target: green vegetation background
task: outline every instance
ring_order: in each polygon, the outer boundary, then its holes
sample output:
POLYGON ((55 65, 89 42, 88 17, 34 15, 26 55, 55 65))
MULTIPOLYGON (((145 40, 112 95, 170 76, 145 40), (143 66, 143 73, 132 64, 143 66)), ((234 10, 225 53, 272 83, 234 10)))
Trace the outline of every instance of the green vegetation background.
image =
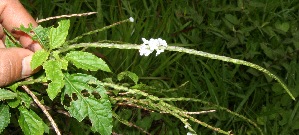
MULTIPOLYGON (((248 61, 262 66, 281 77, 292 90, 296 98, 299 93, 299 71, 298 54, 299 44, 298 15, 299 1, 295 0, 172 0, 36 0, 21 0, 33 17, 40 19, 58 15, 88 12, 94 11, 99 13, 86 17, 71 18, 71 23, 69 40, 86 32, 132 17, 136 20, 135 23, 122 24, 107 31, 83 38, 80 42, 96 42, 102 40, 109 40, 141 44, 141 38, 164 38, 171 46, 181 46, 248 61)), ((142 78, 140 82, 158 88, 146 92, 162 97, 187 97, 201 99, 224 107, 243 115, 257 123, 265 134, 295 134, 299 132, 299 102, 291 99, 277 82, 258 71, 247 67, 185 54, 170 52, 163 53, 158 56, 140 57, 136 50, 92 49, 93 53, 100 55, 108 62, 115 75, 126 70, 132 71, 142 78), (162 91, 159 89, 179 88, 173 91, 162 91), (184 82, 188 82, 185 86, 179 87, 184 82)), ((186 134, 187 130, 180 121, 166 114, 154 113, 128 106, 115 106, 113 108, 115 112, 125 119, 153 134, 186 134)), ((236 134, 258 134, 257 130, 251 125, 221 110, 214 113, 199 115, 196 118, 227 131, 231 130, 236 134)), ((57 115, 58 124, 65 126, 62 130, 67 135, 70 131, 74 134, 88 134, 89 130, 83 126, 89 122, 78 123, 73 119, 65 120, 64 115, 57 115)), ((209 106, 191 102, 176 102, 172 104, 189 111, 198 111, 216 109, 209 106)), ((126 126, 115 120, 113 131, 120 134, 141 134, 142 132, 136 128, 126 126)), ((211 130, 193 123, 192 127, 200 134, 213 134, 211 130)), ((57 24, 58 19, 41 23, 41 25, 46 26, 57 24)), ((111 74, 107 74, 91 72, 100 78, 111 77, 111 74)))

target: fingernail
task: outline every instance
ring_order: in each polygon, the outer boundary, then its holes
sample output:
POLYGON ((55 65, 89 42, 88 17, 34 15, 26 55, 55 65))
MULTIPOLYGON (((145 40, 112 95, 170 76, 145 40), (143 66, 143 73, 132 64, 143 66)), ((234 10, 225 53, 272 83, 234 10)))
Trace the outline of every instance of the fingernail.
POLYGON ((34 52, 36 52, 38 50, 42 49, 42 48, 39 43, 34 43, 30 45, 26 48, 34 52))
POLYGON ((22 79, 30 76, 33 72, 31 69, 30 63, 32 58, 32 55, 30 55, 26 57, 22 60, 22 72, 21 77, 22 79))

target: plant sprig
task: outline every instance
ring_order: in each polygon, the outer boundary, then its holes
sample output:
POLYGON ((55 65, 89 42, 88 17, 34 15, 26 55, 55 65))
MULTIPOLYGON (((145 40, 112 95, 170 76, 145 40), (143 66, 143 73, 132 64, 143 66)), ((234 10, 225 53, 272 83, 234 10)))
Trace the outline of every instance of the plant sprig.
MULTIPOLYGON (((187 54, 191 54, 217 60, 233 63, 235 64, 247 66, 258 70, 266 74, 277 81, 284 89, 294 101, 295 99, 295 98, 289 89, 281 79, 266 69, 256 64, 246 61, 218 55, 205 52, 187 48, 174 46, 168 46, 165 50, 177 52, 182 52, 187 54)), ((63 48, 60 50, 59 51, 60 53, 68 51, 76 48, 89 47, 108 48, 127 49, 134 49, 138 50, 140 49, 140 45, 136 44, 124 44, 104 43, 81 43, 79 44, 74 44, 65 48, 63 48)))
MULTIPOLYGON (((135 44, 121 44, 116 42, 104 43, 77 43, 82 37, 97 33, 126 22, 133 21, 131 18, 113 24, 94 31, 88 32, 71 40, 67 41, 68 31, 70 24, 70 20, 63 20, 59 22, 57 27, 44 28, 40 26, 36 28, 29 27, 29 28, 22 27, 18 29, 30 34, 33 30, 34 34, 32 38, 42 43, 43 49, 38 51, 33 55, 31 65, 32 69, 42 66, 45 71, 45 78, 41 78, 16 83, 10 88, 15 92, 16 87, 25 84, 48 83, 47 92, 50 99, 53 100, 60 95, 61 104, 70 112, 70 116, 76 118, 79 122, 88 117, 91 122, 91 130, 103 134, 112 134, 112 115, 124 123, 128 124, 126 121, 122 120, 112 112, 110 99, 114 99, 107 96, 106 88, 112 88, 121 91, 125 91, 133 95, 138 95, 147 98, 145 99, 140 98, 138 99, 127 98, 132 102, 145 108, 170 114, 177 118, 184 123, 190 132, 197 133, 188 121, 192 121, 217 132, 225 134, 231 134, 231 131, 225 131, 219 128, 214 127, 191 116, 185 113, 186 111, 168 103, 168 101, 184 101, 188 100, 208 104, 204 101, 188 98, 161 98, 142 91, 138 89, 132 89, 112 83, 101 82, 96 78, 90 75, 79 73, 69 73, 68 68, 70 64, 77 68, 89 71, 96 71, 100 70, 104 72, 111 72, 108 65, 101 59, 88 52, 77 51, 76 48, 86 48, 90 47, 103 48, 132 49, 139 50, 142 46, 135 44), (69 106, 63 104, 65 95, 70 97, 69 106), (90 95, 86 96, 81 93, 84 89, 90 95), (100 98, 92 94, 93 93, 99 93, 100 98)), ((196 50, 173 46, 168 46, 163 49, 170 51, 178 52, 205 57, 211 59, 219 60, 236 64, 243 65, 256 69, 266 74, 277 81, 294 101, 295 97, 281 79, 266 69, 258 65, 246 61, 218 55, 196 50)), ((28 108, 24 107, 19 102, 19 109, 22 115, 19 123, 21 127, 39 126, 43 124, 40 117, 38 116, 28 108), (38 121, 38 123, 31 125, 23 121, 38 121), (33 118, 26 118, 25 115, 35 116, 33 118)), ((219 106, 214 106, 218 109, 223 110, 233 115, 243 119, 253 125, 263 134, 262 130, 258 127, 256 123, 245 117, 219 106)), ((138 80, 138 76, 124 71, 123 75, 127 75, 137 84, 138 80)), ((6 100, 16 97, 14 93, 8 92, 11 96, 2 98, 6 100)), ((30 134, 31 129, 23 129, 24 134, 30 134)), ((162 40, 155 40, 145 41, 149 42, 164 41, 162 40)), ((7 112, 6 106, 2 107, 7 112)), ((6 123, 10 119, 5 119, 6 123)), ((121 75, 120 79, 124 78, 121 75)), ((58 128, 54 130, 59 131, 58 128)), ((44 133, 40 131, 39 133, 44 133)))

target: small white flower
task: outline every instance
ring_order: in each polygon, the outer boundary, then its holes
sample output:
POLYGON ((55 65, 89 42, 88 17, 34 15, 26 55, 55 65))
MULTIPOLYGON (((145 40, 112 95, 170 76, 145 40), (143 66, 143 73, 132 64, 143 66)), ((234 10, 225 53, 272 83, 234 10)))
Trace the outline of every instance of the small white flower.
POLYGON ((132 17, 130 17, 129 20, 130 22, 134 22, 134 18, 132 17))
POLYGON ((161 38, 156 39, 158 40, 159 44, 165 47, 167 47, 167 42, 166 41, 161 39, 161 38))
POLYGON ((162 52, 164 52, 164 50, 167 46, 167 45, 166 41, 160 38, 156 39, 152 39, 152 38, 149 40, 144 39, 146 38, 142 38, 143 43, 140 47, 140 50, 139 51, 141 56, 143 55, 147 56, 155 50, 157 51, 156 56, 158 55, 162 52))
POLYGON ((139 52, 141 56, 143 55, 147 56, 154 51, 149 50, 147 45, 143 44, 142 44, 140 48, 139 52))
POLYGON ((150 39, 149 42, 149 44, 148 44, 150 48, 150 50, 157 50, 159 46, 159 42, 155 39, 150 39))
POLYGON ((194 135, 192 133, 188 132, 187 135, 194 135))
POLYGON ((149 43, 149 41, 144 38, 142 38, 143 44, 148 45, 149 43))
POLYGON ((188 125, 185 125, 184 128, 188 128, 188 125))
POLYGON ((162 52, 164 52, 164 50, 162 49, 158 50, 156 50, 157 52, 156 51, 156 56, 157 56, 162 52))

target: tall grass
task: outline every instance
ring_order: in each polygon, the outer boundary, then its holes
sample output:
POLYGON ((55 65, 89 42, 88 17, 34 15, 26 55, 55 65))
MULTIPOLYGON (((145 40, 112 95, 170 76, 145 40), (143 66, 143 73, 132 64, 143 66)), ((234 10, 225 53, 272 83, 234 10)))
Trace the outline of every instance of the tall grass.
MULTIPOLYGON (((84 33, 125 19, 131 16, 135 18, 136 22, 117 26, 104 32, 85 37, 79 42, 91 42, 109 40, 133 43, 141 43, 141 38, 155 38, 160 37, 166 40, 174 46, 181 46, 249 61, 266 68, 282 78, 297 97, 299 85, 298 63, 299 33, 298 28, 297 1, 279 1, 259 0, 245 1, 191 0, 187 1, 175 0, 171 1, 155 0, 120 0, 116 1, 102 0, 87 0, 83 1, 77 0, 67 1, 63 0, 37 1, 24 0, 23 3, 33 16, 40 19, 52 16, 95 11, 99 14, 86 17, 72 18, 69 40, 84 33)), ((298 101, 293 101, 278 83, 264 74, 253 69, 210 59, 181 54, 174 52, 167 52, 156 57, 152 56, 146 57, 140 57, 137 51, 132 50, 102 49, 90 49, 89 51, 103 54, 103 58, 109 63, 115 75, 123 71, 129 70, 141 77, 141 82, 148 86, 154 86, 157 90, 145 89, 147 93, 166 98, 182 97, 198 99, 229 109, 256 122, 265 134, 297 134, 299 127, 298 101), (178 88, 169 90, 171 88, 178 88)), ((138 108, 130 106, 114 105, 114 112, 122 118, 136 126, 126 127, 118 121, 114 122, 114 132, 124 134, 140 134, 144 132, 140 128, 152 134, 185 134, 186 130, 181 122, 166 114, 154 113, 138 108)), ((232 130, 234 134, 259 134, 258 130, 249 123, 222 110, 218 110, 214 113, 193 116, 202 121, 220 128, 226 131, 232 130)), ((179 108, 190 111, 198 111, 216 109, 215 106, 199 103, 191 100, 182 102, 169 102, 179 108)), ((210 134, 214 131, 193 123, 192 128, 200 134, 210 134)), ((40 23, 41 25, 48 26, 56 24, 57 20, 40 23)), ((94 73, 100 78, 111 76, 100 73, 94 73)), ((67 130, 77 130, 70 124, 67 130)), ((84 129, 84 123, 75 123, 79 125, 84 129)))

